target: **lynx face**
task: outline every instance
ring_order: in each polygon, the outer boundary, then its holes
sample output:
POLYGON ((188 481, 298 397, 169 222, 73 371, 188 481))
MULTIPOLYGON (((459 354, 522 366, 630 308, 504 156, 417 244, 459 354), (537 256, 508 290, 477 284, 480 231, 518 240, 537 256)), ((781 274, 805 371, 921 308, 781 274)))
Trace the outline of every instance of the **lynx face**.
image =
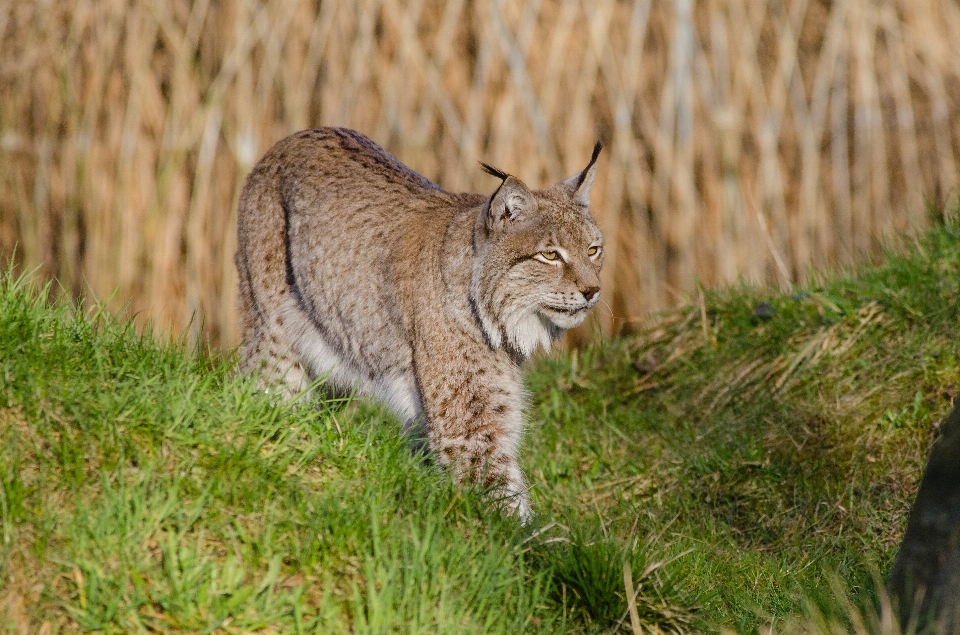
POLYGON ((516 178, 504 175, 504 182, 489 200, 477 221, 474 242, 475 255, 471 299, 487 337, 493 347, 507 346, 526 358, 538 346, 549 348, 551 342, 561 331, 581 324, 589 311, 600 299, 600 271, 603 260, 603 238, 598 227, 590 215, 588 194, 593 175, 593 163, 583 173, 544 190, 532 192, 516 178))

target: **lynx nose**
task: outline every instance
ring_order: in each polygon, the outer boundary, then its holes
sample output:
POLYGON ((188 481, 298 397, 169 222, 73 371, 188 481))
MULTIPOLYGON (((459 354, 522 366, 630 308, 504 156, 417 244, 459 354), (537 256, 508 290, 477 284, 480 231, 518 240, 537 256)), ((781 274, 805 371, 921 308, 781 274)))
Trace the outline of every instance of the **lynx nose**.
POLYGON ((591 300, 600 290, 599 286, 591 286, 581 290, 582 294, 587 301, 591 300))

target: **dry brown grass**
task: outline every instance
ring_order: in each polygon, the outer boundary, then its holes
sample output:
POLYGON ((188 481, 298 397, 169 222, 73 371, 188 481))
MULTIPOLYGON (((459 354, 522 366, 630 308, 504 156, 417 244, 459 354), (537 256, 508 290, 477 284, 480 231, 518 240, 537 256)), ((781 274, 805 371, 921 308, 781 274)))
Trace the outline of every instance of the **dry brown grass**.
POLYGON ((356 0, 352 2, 171 0, 0 1, 0 251, 59 280, 70 294, 87 290, 148 315, 163 328, 201 328, 213 344, 235 344, 234 208, 238 185, 255 160, 275 141, 298 128, 341 124, 365 131, 419 171, 451 189, 489 189, 476 160, 500 165, 539 186, 579 170, 598 135, 608 144, 595 189, 596 213, 609 239, 605 286, 616 325, 686 298, 698 281, 710 286, 740 278, 787 283, 802 282, 810 271, 876 253, 880 238, 924 227, 927 201, 944 206, 960 180, 960 54, 960 4, 955 0, 797 0, 761 2, 746 0, 529 0, 523 1, 356 0))

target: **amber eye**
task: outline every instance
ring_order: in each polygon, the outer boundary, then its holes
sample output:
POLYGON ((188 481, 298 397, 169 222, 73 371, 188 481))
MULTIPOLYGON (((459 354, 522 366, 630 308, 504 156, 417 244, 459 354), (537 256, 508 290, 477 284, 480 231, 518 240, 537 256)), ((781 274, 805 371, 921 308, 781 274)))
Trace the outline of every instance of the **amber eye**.
POLYGON ((558 259, 559 255, 557 251, 546 251, 540 253, 545 259, 550 261, 554 261, 558 259))
POLYGON ((599 253, 601 247, 595 246, 588 248, 588 256, 593 256, 599 253))

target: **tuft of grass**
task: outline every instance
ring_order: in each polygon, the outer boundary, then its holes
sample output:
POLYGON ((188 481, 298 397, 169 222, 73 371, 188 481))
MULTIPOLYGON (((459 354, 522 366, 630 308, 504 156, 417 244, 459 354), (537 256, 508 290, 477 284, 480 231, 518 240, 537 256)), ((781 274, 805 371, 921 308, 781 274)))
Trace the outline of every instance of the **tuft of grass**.
POLYGON ((629 624, 636 623, 663 633, 680 634, 689 632, 692 626, 701 625, 694 614, 696 607, 691 601, 690 591, 683 591, 687 581, 661 575, 667 560, 660 558, 653 541, 624 545, 607 535, 603 528, 572 520, 569 527, 565 528, 570 537, 559 537, 544 543, 538 555, 545 561, 541 564, 551 572, 552 600, 563 608, 563 615, 580 613, 587 623, 610 628, 616 633, 629 617, 629 624))

